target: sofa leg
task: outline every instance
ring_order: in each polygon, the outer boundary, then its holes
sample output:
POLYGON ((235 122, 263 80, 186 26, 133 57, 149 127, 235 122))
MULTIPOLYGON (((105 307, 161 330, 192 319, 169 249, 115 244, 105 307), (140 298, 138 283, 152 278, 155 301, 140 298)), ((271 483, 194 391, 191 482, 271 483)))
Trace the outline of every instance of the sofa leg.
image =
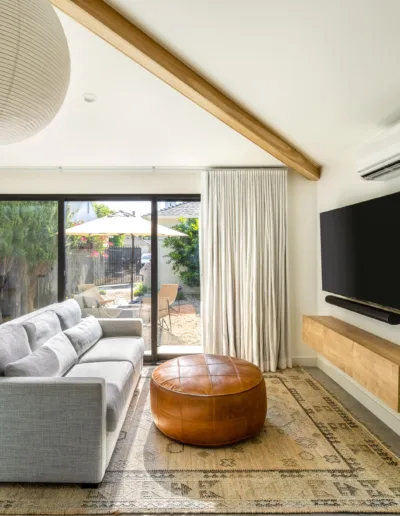
POLYGON ((81 483, 81 488, 84 489, 98 489, 98 488, 100 485, 100 483, 83 483, 82 485, 81 483))

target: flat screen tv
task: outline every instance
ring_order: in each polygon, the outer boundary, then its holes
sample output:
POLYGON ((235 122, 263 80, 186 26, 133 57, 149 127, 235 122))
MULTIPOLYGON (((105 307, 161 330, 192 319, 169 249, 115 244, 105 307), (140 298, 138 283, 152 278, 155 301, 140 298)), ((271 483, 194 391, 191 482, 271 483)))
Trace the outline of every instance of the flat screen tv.
POLYGON ((329 211, 320 213, 322 274, 322 284, 323 290, 337 295, 388 308, 400 310, 400 192, 394 194, 329 211))

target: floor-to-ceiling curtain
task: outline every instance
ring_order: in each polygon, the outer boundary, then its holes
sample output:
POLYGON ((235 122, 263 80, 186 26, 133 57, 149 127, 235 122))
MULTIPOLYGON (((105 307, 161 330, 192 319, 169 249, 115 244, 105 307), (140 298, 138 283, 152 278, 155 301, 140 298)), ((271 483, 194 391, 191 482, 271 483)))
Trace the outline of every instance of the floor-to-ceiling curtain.
POLYGON ((291 367, 290 347, 288 331, 287 226, 287 169, 226 170, 208 170, 203 173, 201 229, 201 252, 203 343, 205 352, 235 356, 256 363, 263 371, 274 371, 278 368, 291 367))

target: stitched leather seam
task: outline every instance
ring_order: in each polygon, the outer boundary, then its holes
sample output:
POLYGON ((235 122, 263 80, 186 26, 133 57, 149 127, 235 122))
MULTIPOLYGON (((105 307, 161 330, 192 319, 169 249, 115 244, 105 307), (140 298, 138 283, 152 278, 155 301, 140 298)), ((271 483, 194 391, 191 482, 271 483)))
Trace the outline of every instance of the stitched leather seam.
MULTIPOLYGON (((182 410, 182 406, 183 405, 179 404, 180 416, 180 423, 181 437, 183 437, 183 425, 182 410)), ((177 360, 178 368, 179 380, 179 384, 181 390, 182 389, 181 385, 180 368, 179 357, 177 360)), ((181 392, 180 390, 179 392, 181 392)))
MULTIPOLYGON (((207 423, 212 423, 216 422, 219 423, 225 423, 234 421, 238 421, 247 420, 247 416, 240 416, 242 417, 230 418, 226 418, 217 420, 213 420, 209 419, 209 420, 203 419, 200 421, 207 423)), ((171 418, 175 418, 175 416, 161 409, 160 412, 161 413, 171 418)), ((199 423, 200 420, 194 420, 185 418, 184 421, 190 423, 199 423)), ((213 425, 213 431, 214 429, 214 423, 213 425)))
POLYGON ((203 358, 207 368, 208 373, 208 377, 211 384, 212 400, 212 430, 213 436, 215 433, 215 403, 214 388, 211 375, 210 374, 209 365, 206 360, 205 356, 203 354, 203 358))
POLYGON ((172 392, 177 394, 178 395, 196 397, 194 398, 200 397, 209 398, 214 397, 233 396, 237 396, 243 393, 246 393, 254 389, 258 388, 260 384, 264 381, 265 383, 265 378, 262 378, 259 383, 254 386, 242 391, 232 393, 216 394, 211 395, 207 394, 188 393, 184 391, 178 391, 170 389, 167 388, 162 385, 157 383, 153 378, 153 380, 160 388, 168 392, 172 392))
POLYGON ((236 375, 240 382, 241 387, 241 391, 239 392, 243 392, 243 385, 241 376, 239 374, 236 366, 232 359, 232 357, 228 357, 230 358, 230 361, 234 368, 236 373, 236 375))

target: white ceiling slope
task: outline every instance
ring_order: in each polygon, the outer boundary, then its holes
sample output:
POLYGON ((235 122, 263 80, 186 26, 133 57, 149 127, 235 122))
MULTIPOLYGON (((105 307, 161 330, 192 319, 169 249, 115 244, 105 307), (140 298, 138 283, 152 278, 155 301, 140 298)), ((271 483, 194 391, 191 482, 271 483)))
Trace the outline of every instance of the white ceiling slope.
POLYGON ((215 83, 262 120, 267 122, 322 165, 327 165, 350 151, 394 118, 400 119, 400 32, 397 25, 400 15, 400 0, 130 0, 107 0, 108 3, 131 19, 215 83))
MULTIPOLYGON (((330 165, 353 153, 355 148, 385 125, 400 118, 400 32, 397 27, 400 16, 400 0, 106 0, 185 60, 262 120, 269 124, 323 165, 330 165)), ((39 135, 21 144, 0 148, 0 166, 96 166, 135 166, 274 165, 277 161, 170 88, 74 22, 61 15, 71 49, 72 80, 66 103, 52 124, 39 135), (98 97, 96 104, 85 104, 82 99, 83 92, 94 92, 98 97)))
POLYGON ((39 167, 54 166, 75 167, 96 166, 107 167, 159 166, 174 167, 224 165, 264 165, 280 163, 253 144, 185 98, 105 42, 62 13, 58 12, 66 33, 71 52, 71 82, 65 103, 52 123, 38 135, 18 144, 0 147, 0 167, 39 167), (97 102, 90 104, 83 101, 84 92, 96 93, 97 102))

